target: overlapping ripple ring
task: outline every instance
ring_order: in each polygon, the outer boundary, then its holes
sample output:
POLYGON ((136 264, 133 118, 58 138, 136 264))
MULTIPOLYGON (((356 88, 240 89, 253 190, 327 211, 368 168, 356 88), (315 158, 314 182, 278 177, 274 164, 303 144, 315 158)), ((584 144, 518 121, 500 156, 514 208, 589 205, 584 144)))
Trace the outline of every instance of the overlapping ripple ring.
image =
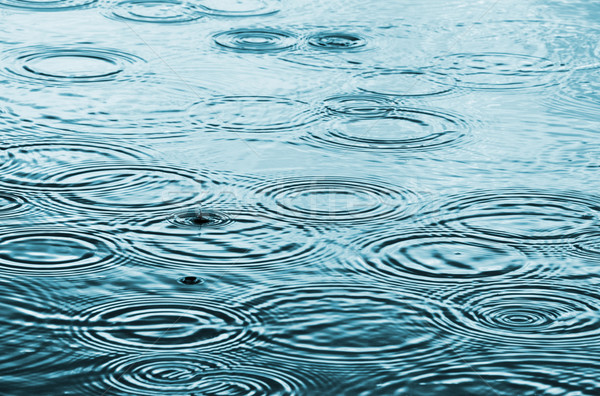
POLYGON ((317 376, 312 375, 297 367, 291 368, 284 365, 275 365, 243 363, 237 363, 238 358, 222 353, 211 355, 192 353, 183 355, 169 352, 117 357, 97 369, 102 375, 102 381, 83 385, 90 390, 103 390, 110 394, 117 392, 139 395, 156 395, 157 393, 171 395, 188 395, 192 394, 213 395, 227 394, 236 395, 240 394, 249 395, 291 395, 304 394, 311 389, 318 389, 323 380, 317 376))
POLYGON ((0 272, 15 275, 56 276, 76 275, 81 276, 85 274, 93 273, 124 264, 128 261, 122 242, 115 237, 98 231, 90 232, 78 229, 71 230, 55 227, 27 228, 0 229, 0 272))
POLYGON ((444 342, 436 333, 435 326, 431 323, 432 317, 439 307, 424 295, 401 290, 392 290, 359 284, 329 283, 310 283, 265 290, 249 297, 246 303, 255 308, 261 320, 263 332, 261 338, 266 345, 259 344, 257 348, 264 349, 264 353, 295 361, 349 365, 399 362, 405 365, 414 360, 424 362, 446 352, 444 342))
POLYGON ((179 351, 212 352, 230 349, 243 344, 252 343, 261 331, 258 321, 250 312, 249 307, 219 296, 187 293, 182 295, 170 294, 166 296, 148 295, 126 295, 93 304, 88 301, 88 307, 72 313, 73 320, 69 328, 69 341, 74 340, 82 345, 101 351, 128 352, 179 351))
POLYGON ((324 107, 327 112, 334 116, 345 116, 353 118, 375 118, 384 117, 392 112, 400 106, 396 101, 385 96, 370 94, 347 94, 345 95, 340 95, 327 98, 324 102, 324 107))
POLYGON ((276 217, 304 224, 310 223, 357 224, 388 220, 398 220, 410 216, 416 209, 419 198, 417 194, 409 189, 403 188, 374 180, 357 178, 339 177, 294 177, 275 180, 255 186, 255 194, 262 199, 256 204, 266 211, 271 213, 276 217))
POLYGON ((527 55, 504 53, 460 53, 437 57, 435 69, 455 76, 458 86, 474 89, 497 90, 533 88, 556 84, 558 78, 564 70, 563 65, 558 65, 549 59, 527 55))
POLYGON ((429 221, 454 231, 508 243, 523 245, 534 245, 542 243, 566 243, 577 235, 598 225, 600 213, 600 200, 596 197, 570 191, 534 190, 524 188, 520 189, 504 189, 488 191, 484 190, 464 193, 450 198, 438 210, 428 214, 429 221))
POLYGON ((357 76, 355 83, 359 90, 375 94, 402 97, 421 97, 445 94, 453 90, 456 84, 455 79, 450 75, 428 70, 382 69, 363 73, 357 76))
POLYGON ((542 350, 503 353, 495 351, 486 351, 475 356, 456 356, 445 359, 436 364, 423 365, 415 369, 402 372, 381 371, 370 377, 361 376, 354 378, 340 386, 340 392, 354 395, 367 396, 375 389, 381 394, 402 394, 419 396, 436 395, 489 395, 507 396, 520 395, 527 396, 550 395, 594 395, 600 386, 597 374, 600 369, 600 363, 589 354, 583 352, 543 351, 542 350))
POLYGON ((131 227, 127 234, 134 248, 145 261, 149 265, 171 268, 207 268, 220 271, 227 271, 233 268, 237 271, 255 271, 259 269, 289 268, 334 258, 339 252, 329 244, 320 242, 312 229, 291 224, 284 224, 269 217, 262 213, 250 210, 224 210, 211 212, 205 224, 192 220, 181 218, 182 214, 166 219, 156 218, 143 222, 137 227, 131 227))
POLYGON ((19 48, 6 52, 5 57, 6 66, 4 71, 10 77, 17 78, 23 81, 44 84, 66 84, 95 83, 113 81, 124 77, 124 71, 132 64, 145 61, 140 57, 114 49, 95 47, 91 47, 87 44, 55 47, 41 45, 19 48))
POLYGON ((159 166, 116 163, 70 169, 55 175, 50 180, 52 203, 68 210, 83 210, 96 213, 150 213, 167 212, 196 205, 208 204, 222 199, 219 175, 202 170, 195 172, 167 166, 159 166))
POLYGON ((570 347, 594 345, 600 338, 600 321, 597 313, 600 308, 600 295, 595 291, 586 287, 576 286, 563 282, 541 281, 519 282, 507 282, 489 283, 440 291, 431 297, 444 302, 448 309, 434 313, 434 321, 445 332, 461 339, 468 339, 478 342, 492 343, 504 345, 553 347, 566 346, 570 347))
POLYGON ((33 209, 33 207, 25 197, 12 191, 0 191, 0 219, 5 219, 13 217, 17 217, 23 215, 33 209))
POLYGON ((47 278, 42 278, 21 273, 5 276, 0 272, 0 309, 3 313, 0 317, 0 326, 2 330, 2 354, 0 354, 0 371, 2 375, 3 393, 9 392, 15 394, 31 394, 30 389, 47 385, 45 379, 58 374, 69 362, 71 355, 65 351, 64 346, 53 337, 55 328, 61 325, 61 315, 56 313, 65 307, 61 296, 64 292, 65 283, 48 282, 47 278))
POLYGON ((202 17, 203 15, 199 10, 192 2, 185 0, 124 0, 113 2, 110 7, 106 10, 106 14, 109 18, 128 21, 152 23, 183 23, 193 21, 202 17))
POLYGON ((408 228, 389 231, 366 232, 359 239, 352 242, 352 246, 357 248, 357 258, 348 262, 350 271, 357 271, 367 277, 374 277, 380 282, 392 284, 412 284, 416 281, 427 283, 444 283, 471 282, 478 279, 510 278, 530 276, 532 271, 541 269, 530 263, 525 254, 514 247, 506 244, 455 233, 441 232, 434 230, 416 230, 408 228))
POLYGON ((196 103, 187 110, 191 125, 209 130, 223 131, 237 133, 247 132, 252 133, 272 133, 286 131, 304 126, 316 120, 309 103, 280 97, 262 96, 225 96, 206 101, 196 103))
POLYGON ((320 32, 310 35, 307 39, 307 43, 311 46, 320 49, 330 51, 346 51, 360 49, 367 45, 367 40, 360 35, 355 33, 341 32, 320 32))
POLYGON ((276 13, 280 10, 280 0, 201 0, 197 5, 203 13, 214 16, 233 17, 247 17, 268 15, 276 13))
POLYGON ((280 51, 292 47, 296 42, 295 36, 291 33, 281 30, 269 28, 246 28, 227 31, 219 33, 214 36, 215 43, 221 47, 240 52, 253 52, 262 53, 280 51))
POLYGON ((5 7, 31 11, 60 11, 73 10, 85 8, 95 5, 99 0, 51 0, 43 1, 33 0, 0 0, 0 6, 5 7))
POLYGON ((348 108, 344 109, 344 115, 355 114, 361 116, 340 118, 330 118, 329 122, 316 128, 312 128, 309 136, 303 138, 315 147, 330 147, 336 149, 347 149, 361 151, 393 152, 412 153, 451 147, 466 143, 471 135, 471 127, 470 122, 451 114, 432 109, 424 109, 401 107, 387 110, 387 106, 374 103, 371 108, 365 108, 365 101, 355 103, 360 107, 354 109, 348 108), (377 118, 376 113, 383 113, 377 118))
POLYGON ((99 164, 114 161, 142 161, 150 158, 151 149, 143 146, 135 147, 124 144, 107 144, 95 141, 87 141, 83 139, 47 139, 36 141, 21 141, 17 143, 0 147, 0 170, 4 176, 0 179, 0 185, 13 190, 35 190, 67 187, 62 185, 56 185, 48 179, 48 175, 68 171, 79 165, 99 164))

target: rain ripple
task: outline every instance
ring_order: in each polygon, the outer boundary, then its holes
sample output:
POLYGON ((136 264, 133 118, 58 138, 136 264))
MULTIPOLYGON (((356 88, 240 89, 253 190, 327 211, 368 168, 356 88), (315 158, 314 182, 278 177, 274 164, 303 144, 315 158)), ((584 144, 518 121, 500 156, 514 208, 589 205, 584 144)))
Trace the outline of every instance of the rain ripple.
POLYGON ((600 321, 597 313, 600 308, 600 296, 595 290, 558 281, 540 281, 518 282, 510 282, 489 283, 441 291, 431 297, 445 302, 447 309, 434 314, 436 324, 445 332, 461 339, 469 339, 475 342, 492 343, 505 346, 509 345, 537 347, 541 349, 548 348, 584 346, 591 349, 600 339, 600 321))
POLYGON ((8 77, 17 78, 21 81, 40 84, 47 86, 53 84, 64 85, 71 84, 109 82, 128 78, 125 71, 132 64, 146 61, 137 56, 117 50, 97 47, 90 47, 88 43, 77 46, 73 45, 61 47, 37 46, 26 47, 6 52, 4 59, 6 65, 3 70, 8 77))
POLYGON ((122 242, 112 235, 97 231, 90 232, 79 229, 68 230, 62 227, 47 227, 43 228, 21 227, 16 229, 0 230, 0 272, 15 275, 55 276, 82 275, 96 272, 123 265, 129 261, 122 242))
POLYGON ((256 347, 264 348, 266 353, 297 361, 322 363, 326 362, 343 365, 401 362, 407 365, 411 360, 428 361, 444 351, 443 341, 432 331, 432 317, 439 307, 421 295, 399 290, 394 291, 357 284, 349 285, 343 283, 329 284, 314 283, 309 285, 298 285, 266 290, 248 299, 247 303, 256 309, 263 325, 261 337, 268 345, 256 347))
POLYGON ((239 362, 240 358, 222 353, 214 356, 194 353, 185 355, 166 352, 158 354, 148 354, 118 357, 96 368, 94 372, 100 372, 102 376, 101 380, 83 384, 86 391, 102 391, 106 394, 122 393, 138 395, 156 395, 157 393, 171 395, 191 395, 195 394, 210 395, 290 395, 305 394, 312 389, 319 389, 325 381, 317 375, 297 367, 292 368, 281 365, 254 364, 239 362))
POLYGON ((0 6, 26 11, 50 11, 48 12, 57 11, 64 11, 82 9, 93 6, 99 1, 97 0, 24 0, 0 0, 0 6))
POLYGON ((190 1, 184 0, 127 0, 123 1, 117 1, 106 9, 108 17, 119 20, 147 23, 183 23, 193 21, 202 17, 204 15, 190 1))
POLYGON ((214 38, 215 43, 220 47, 240 52, 252 52, 263 53, 280 51, 292 47, 295 43, 295 38, 293 34, 281 30, 271 29, 260 29, 240 29, 228 31, 216 34, 214 38))
POLYGON ((68 327, 69 337, 88 347, 104 352, 109 351, 119 352, 184 351, 222 351, 250 342, 257 337, 261 330, 258 321, 250 312, 248 307, 213 295, 179 295, 171 294, 167 296, 134 295, 130 296, 125 295, 109 301, 101 301, 97 303, 87 302, 88 307, 72 313, 73 321, 68 327))

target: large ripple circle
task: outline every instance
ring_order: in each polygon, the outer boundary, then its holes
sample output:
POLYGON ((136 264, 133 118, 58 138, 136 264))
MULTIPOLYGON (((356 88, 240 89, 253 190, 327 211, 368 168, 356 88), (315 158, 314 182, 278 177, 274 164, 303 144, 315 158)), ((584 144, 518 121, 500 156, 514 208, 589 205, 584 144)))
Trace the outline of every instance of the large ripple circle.
POLYGON ((600 201, 595 197, 567 191, 563 192, 543 191, 520 189, 508 189, 495 191, 479 191, 462 194, 451 198, 436 211, 430 214, 430 221, 455 231, 505 242, 528 245, 547 242, 564 242, 599 224, 600 210, 600 201))
POLYGON ((434 72, 419 70, 408 70, 384 69, 362 73, 357 76, 355 83, 360 90, 374 94, 405 97, 416 97, 437 95, 444 94, 451 91, 457 83, 450 75, 434 72))
POLYGON ((248 307, 211 296, 185 294, 187 295, 151 296, 126 296, 94 305, 82 310, 73 316, 73 322, 70 329, 75 340, 88 347, 100 350, 120 352, 127 351, 213 351, 229 349, 239 345, 252 342, 260 330, 257 320, 249 312, 248 307))
POLYGON ((445 303, 448 309, 436 313, 436 323, 445 331, 458 337, 502 344, 537 346, 541 344, 546 345, 561 346, 591 345, 600 339, 600 322, 597 313, 600 308, 600 296, 595 291, 558 282, 533 282, 483 284, 437 293, 435 297, 445 303))
POLYGON ((124 145, 107 144, 94 141, 57 139, 49 139, 41 141, 24 141, 0 148, 0 170, 4 176, 0 179, 0 185, 10 189, 26 190, 53 189, 63 189, 65 185, 55 184, 49 175, 67 172, 81 165, 98 164, 114 161, 135 161, 147 159, 151 150, 146 147, 136 148, 124 145))
POLYGON ((322 380, 297 368, 291 369, 283 365, 253 364, 243 362, 235 363, 234 358, 222 353, 212 355, 192 353, 183 355, 169 352, 118 357, 99 367, 102 379, 93 383, 86 383, 85 387, 97 390, 112 389, 129 394, 142 395, 151 395, 162 394, 187 396, 191 394, 214 395, 263 395, 267 394, 280 395, 290 395, 303 394, 321 385, 322 380))
POLYGON ((0 6, 17 9, 31 11, 66 11, 86 8, 91 6, 98 2, 98 0, 46 0, 48 1, 40 0, 0 0, 0 6))
POLYGON ((69 230, 57 228, 21 228, 10 231, 6 230, 0 231, 0 272, 17 275, 55 276, 76 275, 81 275, 95 272, 120 265, 127 261, 127 256, 115 237, 99 232, 92 233, 81 230, 69 230))
POLYGON ((188 110, 189 119, 193 126, 210 130, 238 133, 248 132, 253 133, 274 133, 286 131, 304 126, 314 121, 315 117, 308 103, 280 97, 260 96, 226 96, 194 104, 188 110))
POLYGON ((295 37, 290 33, 281 30, 273 29, 248 29, 238 29, 220 33, 214 36, 215 43, 221 47, 240 52, 255 52, 262 53, 280 51, 289 48, 295 44, 295 37))
POLYGON ((90 167, 81 167, 62 172, 51 178, 52 196, 55 203, 66 209, 75 209, 101 213, 163 212, 193 206, 201 202, 208 203, 219 198, 219 183, 216 175, 211 175, 204 171, 194 172, 167 166, 160 167, 139 165, 118 164, 107 164, 90 167))
POLYGON ((276 221, 258 212, 250 211, 231 210, 221 212, 213 211, 205 217, 205 222, 190 220, 184 212, 166 219, 152 219, 130 229, 127 235, 133 246, 150 265, 172 268, 209 268, 223 270, 234 268, 238 271, 266 268, 287 268, 333 257, 338 252, 327 244, 320 242, 309 229, 276 221))
POLYGON ((158 23, 166 24, 171 23, 183 23, 195 20, 203 16, 196 7, 192 5, 189 1, 183 0, 126 0, 122 1, 116 1, 107 11, 108 17, 115 19, 135 22, 158 23))
POLYGON ((555 84, 563 69, 562 65, 558 65, 549 59, 527 55, 504 53, 488 53, 460 53, 437 57, 436 69, 444 72, 455 77, 459 86, 475 89, 493 90, 519 89, 540 87, 555 84))
POLYGON ((431 317, 438 308, 424 296, 403 291, 395 291, 358 285, 315 283, 317 284, 290 286, 262 292, 250 298, 247 303, 258 310, 263 326, 262 339, 267 343, 264 347, 267 353, 298 361, 325 362, 340 364, 383 363, 397 361, 406 362, 413 359, 425 361, 443 349, 443 343, 431 329, 431 317))
POLYGON ((410 190, 375 181, 356 178, 334 177, 299 177, 293 178, 277 179, 257 186, 255 192, 262 200, 257 204, 265 210, 280 218, 304 224, 309 223, 344 223, 348 224, 369 223, 392 219, 399 220, 407 217, 414 212, 418 197, 415 193, 410 190))
POLYGON ((415 280, 427 283, 439 283, 470 282, 477 279, 523 277, 528 269, 529 263, 524 253, 506 244, 457 234, 442 233, 431 230, 418 232, 408 229, 399 229, 395 232, 385 231, 368 232, 351 245, 358 247, 358 261, 351 260, 351 271, 358 271, 368 277, 375 277, 381 282, 393 284, 412 284, 415 280))
POLYGON ((28 82, 34 82, 46 84, 73 84, 107 82, 122 78, 125 71, 132 64, 145 61, 137 56, 113 49, 79 46, 50 47, 41 45, 21 48, 7 52, 5 56, 6 65, 4 70, 7 76, 28 82))
POLYGON ((393 109, 374 104, 369 108, 359 102, 360 108, 345 108, 346 115, 356 113, 361 115, 353 117, 332 118, 326 123, 310 130, 310 135, 306 139, 313 146, 362 151, 411 153, 455 146, 465 142, 470 135, 470 127, 468 122, 454 115, 433 110, 400 107, 393 109), (374 116, 379 112, 383 113, 378 117, 374 116))

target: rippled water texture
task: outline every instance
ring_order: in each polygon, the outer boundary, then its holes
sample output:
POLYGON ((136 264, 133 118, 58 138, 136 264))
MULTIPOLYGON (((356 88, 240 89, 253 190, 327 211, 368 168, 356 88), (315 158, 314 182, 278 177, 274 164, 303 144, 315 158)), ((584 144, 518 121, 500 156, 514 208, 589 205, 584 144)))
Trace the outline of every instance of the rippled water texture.
POLYGON ((593 1, 439 0, 366 1, 250 0, 0 0, 0 335, 0 395, 179 395, 184 396, 289 395, 503 395, 600 395, 600 144, 600 6, 593 1))

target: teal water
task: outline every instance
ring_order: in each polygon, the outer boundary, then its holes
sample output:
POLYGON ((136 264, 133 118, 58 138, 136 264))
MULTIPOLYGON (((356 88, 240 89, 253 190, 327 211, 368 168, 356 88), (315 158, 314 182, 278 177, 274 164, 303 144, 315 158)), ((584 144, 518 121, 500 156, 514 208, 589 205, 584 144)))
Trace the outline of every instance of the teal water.
POLYGON ((599 4, 588 1, 465 1, 155 0, 0 0, 0 325, 0 394, 8 395, 600 395, 600 178, 600 47, 599 4))

